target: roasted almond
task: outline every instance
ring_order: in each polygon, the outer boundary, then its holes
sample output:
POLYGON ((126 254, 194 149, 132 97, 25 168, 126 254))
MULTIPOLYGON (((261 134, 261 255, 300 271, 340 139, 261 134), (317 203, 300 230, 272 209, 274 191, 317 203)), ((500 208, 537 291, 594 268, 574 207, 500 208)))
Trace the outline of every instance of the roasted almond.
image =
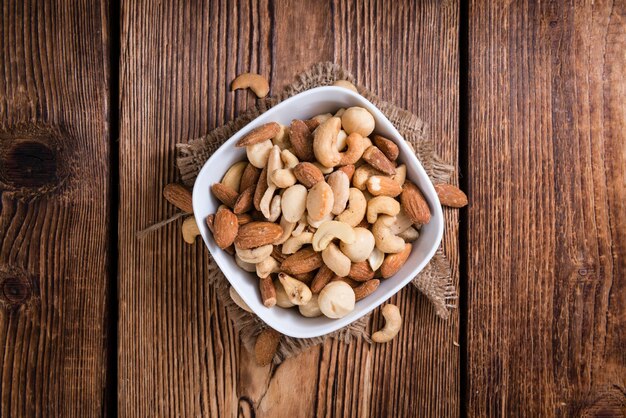
POLYGON ((338 168, 338 170, 343 171, 348 177, 350 183, 351 181, 355 171, 355 167, 353 164, 349 164, 338 168))
POLYGON ((311 271, 309 272, 297 274, 292 274, 292 277, 307 284, 311 282, 315 275, 315 271, 311 271))
POLYGON ((401 252, 393 254, 387 254, 380 268, 380 273, 383 278, 388 278, 392 276, 397 273, 407 260, 411 252, 412 246, 410 243, 406 243, 404 248, 401 252))
POLYGON ((275 355, 281 338, 281 334, 274 330, 266 327, 257 337, 255 344, 254 351, 256 363, 261 366, 265 366, 271 363, 275 355))
POLYGON ((310 161, 314 160, 313 145, 313 138, 309 129, 303 121, 299 120, 293 120, 291 124, 290 135, 290 139, 294 153, 300 161, 310 161))
POLYGON ((249 214, 245 213, 243 214, 238 214, 236 215, 240 226, 252 222, 252 216, 249 214))
POLYGON ((466 194, 461 190, 455 186, 448 184, 438 184, 434 186, 434 187, 442 205, 454 208, 462 208, 468 204, 468 200, 466 194))
POLYGON ((413 223, 424 224, 428 223, 431 216, 429 206, 418 187, 414 184, 408 181, 406 181, 403 187, 401 198, 401 204, 404 210, 413 223))
POLYGON ((303 162, 296 165, 293 170, 293 173, 297 180, 303 185, 308 188, 312 187, 319 182, 324 180, 324 176, 320 169, 311 163, 307 162, 303 162))
POLYGON ((236 143, 236 147, 243 147, 255 144, 271 139, 275 136, 280 132, 280 125, 275 122, 269 122, 254 129, 248 133, 243 137, 236 143))
POLYGON ((215 215, 213 214, 209 214, 206 219, 206 223, 208 228, 211 232, 212 234, 214 231, 214 221, 215 215))
POLYGON ((381 176, 376 175, 369 178, 366 183, 367 190, 374 196, 383 196, 396 197, 402 193, 402 187, 395 181, 391 177, 381 176))
POLYGON ((280 247, 275 245, 271 254, 271 255, 274 259, 280 263, 286 259, 287 257, 287 255, 283 254, 280 247))
POLYGON ((311 248, 308 248, 302 249, 291 255, 284 260, 281 265, 281 271, 282 271, 291 275, 311 272, 319 268, 324 264, 320 253, 316 252, 311 248))
POLYGON ((319 293, 333 277, 334 275, 333 271, 325 265, 322 265, 314 277, 310 287, 312 293, 319 293))
POLYGON ((373 279, 375 274, 367 260, 360 262, 352 263, 348 277, 349 277, 357 281, 362 282, 373 279))
POLYGON ((259 286, 262 299, 264 306, 270 308, 276 305, 277 300, 276 295, 276 290, 272 280, 271 275, 268 275, 267 277, 259 279, 259 286))
POLYGON ((253 198, 253 204, 257 211, 260 211, 260 203, 268 187, 267 178, 267 165, 261 172, 256 185, 255 192, 253 198))
POLYGON ((163 192, 164 197, 167 201, 181 210, 187 213, 193 213, 192 198, 192 194, 187 188, 182 185, 175 183, 170 183, 164 187, 163 192))
POLYGON ((224 249, 232 245, 238 232, 238 221, 236 215, 228 209, 224 207, 220 207, 215 215, 213 222, 213 236, 216 243, 220 248, 224 249))
POLYGON ((390 161, 395 161, 399 155, 399 149, 397 145, 392 141, 380 135, 375 134, 371 137, 374 143, 384 154, 390 161))
POLYGON ((358 301, 363 299, 371 294, 379 287, 380 281, 377 279, 373 279, 365 282, 353 289, 355 294, 355 300, 358 301))
POLYGON ((271 244, 281 236, 283 231, 280 225, 270 222, 262 222, 254 221, 241 226, 238 231, 235 243, 239 248, 244 249, 256 248, 264 245, 271 244))
POLYGON ((303 121, 309 130, 311 132, 312 132, 320 125, 320 121, 316 119, 309 119, 303 121))
POLYGON ((256 185, 251 185, 243 191, 238 197, 233 207, 233 212, 236 214, 241 214, 249 211, 253 206, 253 200, 254 192, 256 188, 256 185))
POLYGON ((394 164, 390 161, 380 149, 375 146, 369 146, 365 151, 361 157, 373 167, 386 174, 390 175, 394 175, 396 172, 394 164))
POLYGON ((232 209, 237 201, 238 194, 235 190, 230 187, 220 183, 216 183, 211 186, 211 190, 214 196, 219 200, 225 205, 232 209))
POLYGON ((352 287, 353 289, 359 286, 362 283, 355 280, 354 280, 349 277, 342 277, 335 275, 334 275, 330 281, 332 282, 335 281, 340 281, 344 282, 352 287))
POLYGON ((252 164, 248 163, 246 167, 243 172, 240 183, 240 190, 244 190, 253 185, 256 185, 260 175, 261 170, 253 166, 252 164))

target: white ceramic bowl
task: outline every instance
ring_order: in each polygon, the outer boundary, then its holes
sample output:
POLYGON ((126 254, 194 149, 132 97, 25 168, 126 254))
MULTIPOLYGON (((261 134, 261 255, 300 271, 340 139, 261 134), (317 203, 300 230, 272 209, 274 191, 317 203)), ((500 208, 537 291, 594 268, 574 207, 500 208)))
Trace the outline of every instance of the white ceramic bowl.
POLYGON ((337 330, 362 317, 387 300, 411 281, 431 259, 439 245, 443 234, 443 218, 441 206, 433 186, 422 166, 400 134, 380 110, 362 96, 347 89, 329 86, 311 89, 283 101, 248 124, 222 145, 205 164, 198 176, 193 191, 193 209, 202 237, 214 259, 230 283, 257 316, 271 327, 281 333, 292 337, 303 338, 317 337, 337 330), (432 215, 430 222, 422 227, 419 239, 415 242, 409 259, 399 272, 392 277, 382 281, 378 289, 371 295, 357 303, 354 311, 340 319, 330 319, 325 317, 309 318, 301 316, 297 309, 267 308, 262 304, 258 286, 259 279, 253 274, 244 271, 236 265, 234 258, 219 248, 214 241, 205 221, 207 216, 215 213, 220 203, 210 192, 211 185, 220 181, 223 175, 232 164, 245 159, 245 148, 236 148, 235 143, 248 132, 264 123, 275 121, 288 126, 293 119, 307 119, 315 115, 328 112, 334 113, 340 107, 360 106, 367 109, 374 117, 376 122, 376 132, 392 140, 399 146, 400 152, 399 160, 407 165, 407 177, 417 184, 428 202, 432 215))

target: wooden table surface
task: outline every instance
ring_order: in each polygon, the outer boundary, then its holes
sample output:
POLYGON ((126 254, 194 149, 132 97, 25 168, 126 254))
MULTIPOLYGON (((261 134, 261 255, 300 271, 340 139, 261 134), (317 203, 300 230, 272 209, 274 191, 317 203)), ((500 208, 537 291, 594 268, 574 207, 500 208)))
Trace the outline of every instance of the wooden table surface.
POLYGON ((73 1, 1 0, 0 21, 0 416, 160 416, 263 417, 626 416, 626 1, 537 2, 527 1, 298 1, 294 0, 202 1, 73 1), (207 133, 255 103, 251 93, 230 93, 228 84, 238 73, 250 71, 267 75, 275 92, 310 64, 331 60, 350 70, 360 84, 426 120, 438 152, 459 170, 453 181, 467 192, 471 205, 460 211, 446 211, 445 253, 451 261, 461 300, 448 321, 438 319, 428 301, 410 286, 394 297, 406 319, 400 336, 388 345, 346 344, 329 341, 275 367, 256 367, 206 280, 207 251, 201 244, 185 245, 175 223, 139 241, 135 232, 176 212, 161 197, 162 186, 177 179, 174 145, 207 133))

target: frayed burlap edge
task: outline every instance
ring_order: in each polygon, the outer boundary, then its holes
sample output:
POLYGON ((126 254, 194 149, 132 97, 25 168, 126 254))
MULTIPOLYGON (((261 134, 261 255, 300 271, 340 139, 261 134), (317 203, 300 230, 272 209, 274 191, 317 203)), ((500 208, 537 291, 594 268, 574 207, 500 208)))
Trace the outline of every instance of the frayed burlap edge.
MULTIPOLYGON (((348 72, 334 63, 326 62, 317 64, 298 76, 295 82, 285 87, 282 93, 275 97, 258 101, 257 105, 241 114, 237 118, 199 138, 186 143, 177 145, 177 165, 180 171, 182 180, 187 186, 192 186, 201 168, 211 155, 228 139, 240 129, 261 114, 284 99, 315 87, 330 85, 339 80, 347 80, 354 83, 354 77, 348 72)), ((435 183, 447 182, 453 171, 453 167, 443 162, 435 152, 433 143, 427 137, 426 126, 422 120, 409 112, 382 100, 369 91, 361 87, 357 87, 361 94, 379 108, 413 147, 418 158, 431 179, 435 183)), ((438 316, 445 319, 449 317, 449 309, 455 307, 457 293, 452 281, 450 265, 440 248, 428 265, 412 282, 432 303, 438 316)), ((229 297, 229 283, 211 257, 209 264, 209 284, 214 287, 221 302, 225 305, 245 347, 251 352, 258 334, 268 327, 258 317, 239 308, 229 297)), ((355 336, 370 339, 365 332, 371 313, 359 320, 331 334, 321 337, 309 339, 300 339, 283 336, 273 363, 280 363, 285 359, 296 355, 308 348, 321 343, 329 337, 348 342, 355 336)))

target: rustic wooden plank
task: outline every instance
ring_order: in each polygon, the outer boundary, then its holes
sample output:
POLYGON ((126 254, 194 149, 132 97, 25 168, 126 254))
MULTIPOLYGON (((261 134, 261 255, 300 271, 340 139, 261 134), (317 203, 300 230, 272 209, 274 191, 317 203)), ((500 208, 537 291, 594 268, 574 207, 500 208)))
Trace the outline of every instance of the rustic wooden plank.
MULTIPOLYGON (((453 346, 459 330, 456 315, 447 323, 436 318, 428 302, 410 288, 394 300, 401 305, 407 324, 400 339, 387 346, 371 347, 360 342, 349 346, 328 342, 276 367, 258 368, 240 343, 215 295, 205 283, 207 253, 199 241, 194 247, 184 245, 174 224, 138 242, 134 232, 175 212, 159 197, 163 185, 175 179, 174 144, 195 137, 228 120, 255 101, 249 92, 229 93, 227 84, 238 72, 255 71, 270 77, 272 89, 278 89, 298 72, 321 60, 335 60, 356 73, 359 81, 389 99, 420 114, 430 122, 440 150, 451 162, 457 160, 458 78, 458 4, 401 4, 397 10, 384 2, 354 6, 344 2, 312 4, 285 0, 270 2, 200 2, 177 7, 149 2, 122 2, 120 181, 120 413, 124 415, 161 415, 250 416, 399 415, 458 415, 458 349, 453 346), (285 388, 297 387, 301 397, 288 396, 285 388)), ((454 213, 448 215, 446 250, 456 268, 458 262, 454 213)))
POLYGON ((622 416, 626 405, 626 359, 623 352, 626 345, 626 222, 625 131, 626 111, 626 7, 624 2, 511 2, 506 5, 474 1, 469 4, 469 52, 468 178, 470 201, 468 224, 468 376, 467 395, 469 416, 505 415, 546 416, 622 416))
POLYGON ((0 416, 99 416, 106 410, 105 401, 107 326, 107 303, 110 192, 109 185, 109 121, 108 2, 14 1, 6 0, 0 8, 0 218, 0 407, 0 416))

